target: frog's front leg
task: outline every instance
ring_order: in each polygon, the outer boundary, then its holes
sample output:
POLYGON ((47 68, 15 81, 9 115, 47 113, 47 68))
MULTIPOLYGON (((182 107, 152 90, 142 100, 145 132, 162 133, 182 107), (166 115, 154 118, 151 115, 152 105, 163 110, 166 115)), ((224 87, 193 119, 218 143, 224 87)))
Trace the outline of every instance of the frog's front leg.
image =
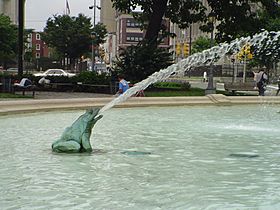
POLYGON ((54 152, 58 152, 58 153, 62 152, 71 153, 75 153, 80 152, 81 148, 80 144, 75 141, 71 140, 67 141, 58 141, 53 143, 52 145, 52 149, 54 152))
POLYGON ((90 137, 91 133, 85 132, 82 136, 82 145, 81 152, 92 152, 92 148, 90 142, 90 137))

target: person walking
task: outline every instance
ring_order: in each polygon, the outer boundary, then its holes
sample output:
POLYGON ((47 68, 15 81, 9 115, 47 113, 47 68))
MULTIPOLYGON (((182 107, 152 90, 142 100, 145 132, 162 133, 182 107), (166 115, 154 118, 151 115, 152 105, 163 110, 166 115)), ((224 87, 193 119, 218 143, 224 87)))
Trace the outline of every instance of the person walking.
POLYGON ((203 82, 207 82, 207 72, 205 70, 203 73, 203 82))

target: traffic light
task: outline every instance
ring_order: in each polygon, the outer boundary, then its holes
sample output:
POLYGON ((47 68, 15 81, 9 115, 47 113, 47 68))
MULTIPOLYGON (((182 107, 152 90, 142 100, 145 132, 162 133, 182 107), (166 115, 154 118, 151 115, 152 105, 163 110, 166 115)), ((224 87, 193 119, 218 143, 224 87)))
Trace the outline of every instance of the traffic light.
POLYGON ((181 53, 181 43, 178 42, 176 45, 176 55, 180 55, 181 53))
POLYGON ((183 49, 183 53, 186 58, 189 54, 189 44, 185 43, 184 44, 183 49))
POLYGON ((101 58, 104 59, 105 55, 105 49, 103 47, 99 49, 99 53, 101 58))

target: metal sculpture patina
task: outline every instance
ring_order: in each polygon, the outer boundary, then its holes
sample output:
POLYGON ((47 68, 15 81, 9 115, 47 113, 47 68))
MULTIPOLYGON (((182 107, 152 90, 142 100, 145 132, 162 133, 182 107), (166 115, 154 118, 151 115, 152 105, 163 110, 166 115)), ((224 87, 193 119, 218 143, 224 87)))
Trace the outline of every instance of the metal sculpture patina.
POLYGON ((98 115, 99 109, 97 108, 93 108, 88 110, 75 121, 71 126, 66 128, 63 133, 61 137, 52 144, 52 149, 54 152, 65 153, 73 153, 88 152, 92 152, 92 148, 90 142, 90 137, 94 126, 97 121, 102 118, 102 115, 98 115))

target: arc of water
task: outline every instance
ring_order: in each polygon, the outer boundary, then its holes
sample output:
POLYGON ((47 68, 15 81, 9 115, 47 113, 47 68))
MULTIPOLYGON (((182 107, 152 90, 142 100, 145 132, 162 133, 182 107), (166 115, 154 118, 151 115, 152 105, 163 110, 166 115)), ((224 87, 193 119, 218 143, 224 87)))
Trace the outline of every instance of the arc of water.
POLYGON ((280 31, 276 32, 272 32, 264 31, 264 32, 257 34, 252 37, 244 37, 235 40, 230 43, 225 43, 218 45, 220 46, 215 46, 210 49, 204 50, 203 52, 194 54, 184 59, 179 62, 157 72, 151 75, 147 78, 136 84, 131 88, 126 91, 126 92, 105 105, 104 107, 100 109, 99 114, 111 108, 116 105, 121 103, 125 101, 130 97, 138 92, 138 91, 146 89, 148 86, 156 82, 164 80, 168 78, 175 73, 182 73, 186 71, 189 71, 191 67, 203 64, 209 64, 215 62, 220 58, 224 56, 228 53, 236 53, 247 43, 255 47, 258 52, 258 46, 266 45, 262 42, 268 38, 273 38, 268 41, 273 42, 278 40, 280 36, 280 31))

